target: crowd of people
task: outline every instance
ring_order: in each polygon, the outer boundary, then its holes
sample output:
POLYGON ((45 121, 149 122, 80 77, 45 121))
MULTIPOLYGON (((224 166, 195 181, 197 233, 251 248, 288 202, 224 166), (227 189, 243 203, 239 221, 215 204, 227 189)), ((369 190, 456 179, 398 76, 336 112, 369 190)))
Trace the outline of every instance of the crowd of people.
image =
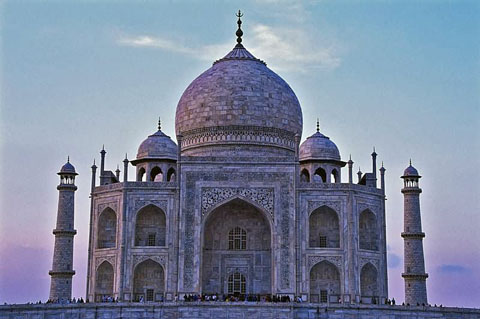
MULTIPOLYGON (((185 302, 266 302, 280 303, 295 302, 300 303, 304 302, 300 296, 296 296, 292 299, 287 295, 261 295, 257 294, 233 295, 203 294, 185 294, 181 300, 185 302)), ((84 300, 81 296, 80 298, 64 299, 48 299, 44 304, 77 304, 90 303, 89 298, 84 300)), ((96 302, 107 303, 115 303, 122 302, 118 299, 108 295, 104 295, 96 302)), ((442 308, 442 303, 438 306, 436 304, 432 305, 423 303, 422 304, 418 303, 415 305, 411 305, 408 303, 402 303, 402 306, 408 306, 439 307, 442 308)), ((386 298, 383 303, 386 305, 390 305, 395 306, 396 304, 395 298, 390 299, 386 298)), ((144 297, 141 296, 134 301, 135 302, 145 303, 144 297)), ((42 301, 36 302, 28 302, 27 305, 42 304, 42 301)), ((174 302, 179 301, 178 295, 174 295, 174 302)), ((156 300, 156 302, 163 302, 164 300, 163 295, 160 300, 156 300)), ((372 304, 377 304, 375 298, 372 299, 372 304)), ((340 298, 338 303, 341 303, 340 298)))
MULTIPOLYGON (((265 295, 253 294, 227 295, 207 294, 188 294, 183 296, 183 300, 187 302, 206 301, 212 301, 235 302, 288 302, 292 301, 289 295, 265 295)), ((299 297, 295 297, 293 301, 302 302, 302 298, 298 296, 299 297)))

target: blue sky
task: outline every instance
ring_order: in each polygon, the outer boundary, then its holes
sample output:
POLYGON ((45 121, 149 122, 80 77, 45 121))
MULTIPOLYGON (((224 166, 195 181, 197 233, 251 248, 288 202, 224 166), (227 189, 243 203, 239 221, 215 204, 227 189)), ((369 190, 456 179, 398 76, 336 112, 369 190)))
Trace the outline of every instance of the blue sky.
MULTIPOLYGON (((302 105, 304 120, 303 140, 315 131, 315 119, 320 118, 321 131, 336 143, 344 160, 351 154, 356 170, 360 166, 364 172, 370 169, 370 154, 375 147, 387 170, 387 237, 389 249, 389 295, 403 301, 403 243, 401 238, 403 206, 400 177, 410 158, 421 174, 423 227, 426 234, 424 243, 430 302, 444 305, 477 307, 480 294, 479 186, 480 126, 480 3, 472 1, 309 1, 256 0, 242 2, 244 45, 289 83, 302 105)), ((90 166, 104 143, 107 151, 107 167, 114 170, 127 152, 131 159, 143 138, 155 131, 157 119, 161 115, 163 131, 174 138, 174 117, 176 105, 183 91, 193 79, 234 46, 238 3, 231 1, 4 1, 1 5, 1 129, 0 302, 22 302, 47 298, 53 245, 53 229, 56 216, 58 172, 69 154, 80 175, 77 181, 75 259, 74 296, 84 295, 88 228, 90 166)))

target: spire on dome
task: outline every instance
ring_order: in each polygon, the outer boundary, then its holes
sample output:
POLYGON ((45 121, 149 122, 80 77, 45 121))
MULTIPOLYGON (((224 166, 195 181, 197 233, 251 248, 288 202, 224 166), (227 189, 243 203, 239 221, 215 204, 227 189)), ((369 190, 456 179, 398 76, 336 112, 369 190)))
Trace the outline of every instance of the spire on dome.
POLYGON ((159 117, 158 124, 158 129, 160 132, 161 128, 161 117, 159 117))
POLYGON ((316 129, 318 133, 319 131, 319 118, 317 118, 316 129))
POLYGON ((237 22, 238 28, 236 32, 237 40, 237 46, 242 46, 241 42, 242 42, 243 31, 241 29, 241 23, 242 25, 241 17, 243 17, 243 15, 240 10, 239 10, 237 14, 236 15, 238 18, 237 22))

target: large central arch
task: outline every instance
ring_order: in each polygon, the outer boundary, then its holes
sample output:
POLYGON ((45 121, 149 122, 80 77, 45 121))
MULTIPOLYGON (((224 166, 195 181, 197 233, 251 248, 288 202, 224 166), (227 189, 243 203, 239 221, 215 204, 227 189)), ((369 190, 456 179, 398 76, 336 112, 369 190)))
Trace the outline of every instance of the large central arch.
POLYGON ((206 294, 271 294, 272 271, 271 226, 264 212, 248 201, 239 198, 235 198, 212 210, 206 217, 203 227, 202 270, 202 292, 206 294), (232 289, 232 278, 241 278, 246 285, 241 289, 232 289))

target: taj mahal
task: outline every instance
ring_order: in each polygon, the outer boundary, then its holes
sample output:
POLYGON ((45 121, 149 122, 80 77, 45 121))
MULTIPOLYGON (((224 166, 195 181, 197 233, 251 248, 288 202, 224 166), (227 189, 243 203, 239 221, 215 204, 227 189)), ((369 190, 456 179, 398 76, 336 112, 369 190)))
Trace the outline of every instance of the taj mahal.
MULTIPOLYGON (((255 296, 260 300, 272 295, 285 296, 312 305, 360 305, 364 307, 382 304, 388 297, 385 207, 385 168, 378 164, 375 149, 371 155, 371 168, 366 172, 355 172, 353 159, 342 159, 337 145, 319 128, 304 128, 308 138, 300 144, 303 131, 302 109, 291 87, 263 61, 251 54, 242 43, 241 15, 239 12, 236 46, 190 83, 178 101, 175 120, 176 141, 162 132, 160 121, 157 130, 140 143, 135 159, 124 158, 123 170, 109 171, 105 166, 107 152, 102 148, 99 169, 94 162, 91 172, 91 200, 86 297, 92 302, 101 302, 106 296, 125 303, 177 302, 186 295, 255 296), (135 180, 128 180, 128 172, 135 170, 135 180)), ((424 234, 421 227, 419 173, 411 164, 403 172, 404 220, 404 263, 405 302, 414 305, 428 304, 423 249, 424 234)), ((51 280, 50 299, 70 299, 72 291, 74 222, 75 167, 69 161, 60 169, 59 199, 53 262, 50 272, 51 280)))
MULTIPOLYGON (((147 301, 172 300, 175 295, 192 294, 246 295, 267 295, 276 294, 298 296, 311 302, 353 302, 376 303, 388 297, 385 221, 384 168, 377 169, 376 152, 372 152, 372 167, 369 173, 358 172, 358 178, 354 183, 353 160, 342 161, 338 148, 330 138, 322 134, 319 128, 300 145, 302 130, 302 110, 295 94, 287 83, 242 45, 241 21, 239 16, 236 44, 232 51, 195 79, 186 89, 178 102, 175 121, 177 144, 161 131, 161 127, 141 143, 135 159, 124 159, 123 180, 119 171, 107 171, 104 166, 106 151, 102 149, 98 185, 96 166, 92 166, 91 215, 88 261, 87 299, 100 301, 105 295, 127 301, 147 301), (130 164, 136 169, 136 181, 128 181, 127 175, 130 164), (347 168, 348 183, 341 183, 343 168, 347 168)), ((418 198, 419 191, 416 182, 420 176, 412 166, 405 171, 405 195, 410 226, 405 229, 405 242, 411 245, 411 256, 405 276, 411 302, 427 302, 418 198)), ((58 230, 59 260, 53 259, 51 298, 67 296, 71 288, 71 260, 62 255, 66 248, 60 241, 75 235, 71 229, 58 230)), ((73 204, 73 185, 68 182, 60 192, 71 195, 61 199, 68 208, 73 204)), ((75 173, 72 165, 68 163, 60 173, 75 173)))

